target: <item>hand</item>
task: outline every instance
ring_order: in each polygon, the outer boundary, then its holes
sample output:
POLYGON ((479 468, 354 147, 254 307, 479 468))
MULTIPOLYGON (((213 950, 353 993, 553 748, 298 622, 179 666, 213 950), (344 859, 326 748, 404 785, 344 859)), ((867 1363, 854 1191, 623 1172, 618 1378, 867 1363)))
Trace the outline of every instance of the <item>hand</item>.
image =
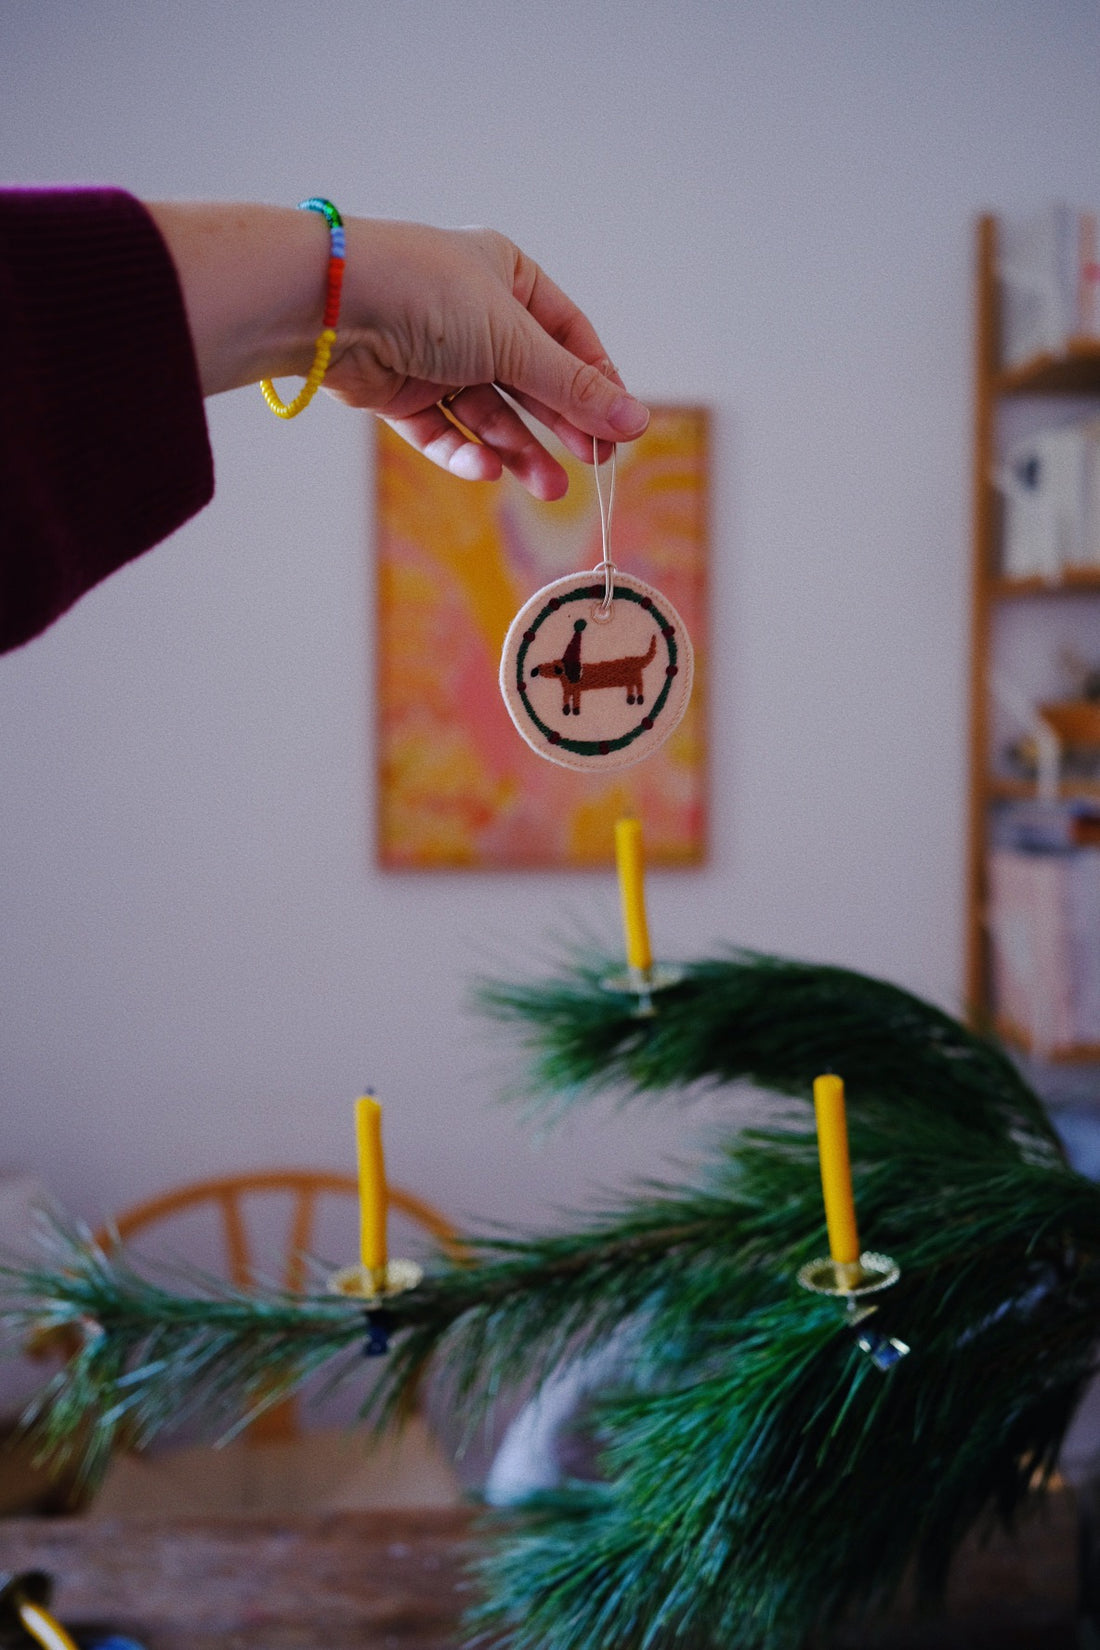
POLYGON ((325 387, 340 400, 379 412, 397 432, 435 463, 466 479, 495 480, 507 469, 537 498, 560 498, 568 486, 567 473, 538 440, 507 397, 552 431, 572 455, 591 462, 595 436, 604 460, 613 442, 638 437, 649 422, 647 410, 625 391, 591 323, 538 266, 507 238, 489 229, 449 231, 396 221, 351 219, 347 223, 347 258, 340 327, 325 387))
MULTIPOLYGON (((602 460, 615 442, 637 438, 647 426, 648 411, 625 391, 591 323, 534 262, 502 235, 483 229, 449 231, 394 220, 346 219, 346 261, 340 321, 324 387, 350 405, 375 411, 432 461, 467 479, 495 479, 509 469, 536 498, 557 498, 567 490, 567 474, 521 419, 512 401, 556 434, 573 456, 591 462, 595 436, 602 460)), ((261 204, 147 203, 173 257, 181 282, 203 390, 208 395, 286 374, 305 375, 312 361, 323 309, 328 244, 326 226, 316 213, 261 204)))

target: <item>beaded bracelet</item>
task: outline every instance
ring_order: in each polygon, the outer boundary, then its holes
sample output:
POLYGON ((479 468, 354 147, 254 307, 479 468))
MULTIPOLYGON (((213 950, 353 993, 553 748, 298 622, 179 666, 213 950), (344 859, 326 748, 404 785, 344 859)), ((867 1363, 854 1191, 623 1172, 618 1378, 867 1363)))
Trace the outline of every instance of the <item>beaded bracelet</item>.
POLYGON ((312 197, 299 203, 300 209, 319 212, 325 217, 330 233, 330 252, 327 273, 327 287, 322 330, 317 340, 313 362, 302 388, 291 402, 283 403, 269 378, 262 380, 260 386, 264 398, 273 413, 284 419, 293 418, 306 408, 324 379, 335 341, 345 263, 345 232, 342 219, 336 207, 327 199, 312 197))

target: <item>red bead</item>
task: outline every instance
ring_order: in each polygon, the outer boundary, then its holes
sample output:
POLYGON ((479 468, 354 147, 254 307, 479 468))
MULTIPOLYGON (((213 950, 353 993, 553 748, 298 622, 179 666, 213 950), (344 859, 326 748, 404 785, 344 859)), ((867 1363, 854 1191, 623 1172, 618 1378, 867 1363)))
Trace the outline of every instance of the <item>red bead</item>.
POLYGON ((332 258, 329 264, 327 293, 323 321, 324 326, 334 328, 338 320, 345 261, 339 258, 332 258))

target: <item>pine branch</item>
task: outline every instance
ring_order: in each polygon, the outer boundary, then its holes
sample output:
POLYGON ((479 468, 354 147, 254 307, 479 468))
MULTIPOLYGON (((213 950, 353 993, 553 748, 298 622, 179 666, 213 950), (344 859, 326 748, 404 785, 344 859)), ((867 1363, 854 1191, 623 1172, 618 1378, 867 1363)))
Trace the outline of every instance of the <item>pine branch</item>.
POLYGON ((779 1094, 807 1098, 814 1076, 829 1069, 843 1074, 854 1112, 875 1095, 902 1109, 913 1104, 936 1116, 954 1119, 993 1138, 1015 1130, 1060 1156, 1060 1145, 1039 1101, 998 1045, 967 1030, 949 1015, 896 986, 844 969, 733 951, 729 956, 689 964, 682 983, 660 993, 657 1013, 647 1020, 634 1017, 634 999, 605 990, 600 981, 621 965, 601 957, 577 964, 554 979, 525 983, 485 982, 476 993, 481 1009, 519 1034, 530 1056, 529 1079, 535 1094, 557 1104, 623 1088, 635 1096, 702 1083, 719 1086, 744 1079, 779 1094))
POLYGON ((915 1340, 915 1354, 884 1379, 856 1349, 829 1303, 783 1303, 730 1333, 733 1341, 722 1364, 664 1391, 611 1399, 603 1409, 608 1484, 536 1513, 520 1537, 506 1537, 486 1563, 480 1625, 506 1635, 516 1650, 581 1650, 601 1644, 710 1646, 797 1643, 814 1624, 828 1625, 850 1609, 888 1599, 915 1553, 926 1590, 937 1591, 959 1538, 991 1503, 1009 1512, 1030 1494, 1033 1472, 1049 1470, 1082 1373, 1075 1361, 1034 1358, 1045 1347, 1047 1324, 1036 1323, 1026 1346, 1018 1324, 993 1326, 971 1342, 915 1340))
MULTIPOLYGON (((922 1588, 937 1593, 962 1535, 985 1517, 1014 1518, 1052 1469, 1069 1418, 1092 1368, 1100 1301, 1100 1189, 1070 1169, 1040 1103, 1001 1050, 907 993, 843 970, 737 955, 694 965, 645 1022, 600 985, 598 962, 545 984, 483 988, 489 1010, 526 1037, 536 1091, 580 1097, 615 1088, 640 1096, 690 1084, 750 1081, 773 1094, 774 1116, 722 1143, 693 1185, 646 1184, 564 1234, 482 1236, 388 1309, 394 1338, 382 1382, 363 1403, 364 1417, 377 1423, 407 1403, 429 1366, 442 1369, 472 1426, 503 1384, 541 1378, 559 1363, 614 1337, 624 1351, 622 1377, 593 1410, 603 1479, 532 1508, 520 1534, 503 1536, 486 1561, 482 1630, 509 1635, 516 1650, 644 1650, 797 1644, 812 1628, 889 1597, 914 1561, 922 1588), (829 1066, 846 1078, 857 1212, 864 1245, 893 1254, 903 1270, 872 1321, 913 1348, 886 1376, 861 1352, 838 1303, 805 1294, 794 1281, 799 1266, 827 1248, 808 1087, 829 1066)), ((55 1444, 79 1449, 82 1412, 99 1412, 92 1456, 121 1424, 149 1438, 184 1408, 230 1416, 290 1391, 318 1370, 354 1380, 363 1330, 362 1309, 336 1297, 233 1292, 207 1282, 184 1296, 152 1283, 68 1233, 46 1266, 8 1273, 18 1299, 7 1320, 92 1328, 42 1413, 55 1444)))
MULTIPOLYGON (((504 1542, 487 1563, 483 1626, 510 1634, 518 1650, 595 1650, 596 1645, 793 1644, 852 1609, 889 1598, 915 1557, 920 1586, 935 1596, 963 1533, 993 1511, 1010 1520, 1052 1469, 1065 1428, 1092 1369, 1099 1279, 1100 1191, 1070 1170, 1042 1106, 1000 1048, 907 993, 846 971, 741 955, 691 966, 682 985, 661 994, 656 1017, 643 1021, 599 983, 609 966, 598 960, 548 983, 483 987, 483 1006, 525 1037, 534 1094, 552 1104, 618 1089, 636 1097, 688 1084, 745 1081, 804 1100, 817 1071, 839 1070, 848 1088, 856 1199, 864 1241, 901 1259, 902 1281, 880 1307, 881 1321, 915 1349, 885 1380, 858 1352, 833 1313, 833 1336, 819 1339, 829 1306, 731 1286, 725 1316, 719 1316, 727 1269, 713 1256, 709 1318, 701 1295, 671 1331, 688 1334, 663 1369, 602 1411, 608 1484, 536 1513, 526 1534, 504 1542)), ((807 1233, 821 1231, 812 1132, 752 1131, 729 1144, 708 1184, 732 1184, 754 1212, 729 1253, 733 1266, 770 1252, 778 1271, 794 1267, 807 1233)))
POLYGON ((197 1271, 186 1271, 172 1281, 186 1284, 183 1294, 137 1271, 121 1250, 109 1253, 97 1247, 88 1231, 54 1224, 44 1234, 45 1259, 37 1265, 0 1265, 3 1294, 0 1317, 9 1345, 22 1345, 32 1337, 64 1347, 65 1361, 28 1411, 26 1421, 40 1441, 46 1461, 77 1459, 84 1476, 94 1482, 102 1472, 121 1433, 134 1446, 144 1447, 161 1433, 197 1417, 208 1427, 232 1430, 301 1386, 314 1372, 363 1343, 363 1312, 337 1296, 299 1297, 272 1290, 241 1291, 197 1271))

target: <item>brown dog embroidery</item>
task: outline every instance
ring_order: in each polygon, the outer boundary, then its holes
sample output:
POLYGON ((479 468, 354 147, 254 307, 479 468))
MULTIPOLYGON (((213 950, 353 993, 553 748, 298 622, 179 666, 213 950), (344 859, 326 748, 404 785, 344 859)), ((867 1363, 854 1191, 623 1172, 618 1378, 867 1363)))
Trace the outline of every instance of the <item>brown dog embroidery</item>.
POLYGON ((647 653, 641 655, 586 663, 581 660, 581 634, 586 627, 586 620, 579 619, 574 622, 574 633, 561 657, 533 667, 531 677, 560 678, 563 696, 562 715, 580 714, 582 692, 597 689, 625 689, 627 704, 644 703, 644 669, 656 657, 657 637, 652 635, 647 653))

